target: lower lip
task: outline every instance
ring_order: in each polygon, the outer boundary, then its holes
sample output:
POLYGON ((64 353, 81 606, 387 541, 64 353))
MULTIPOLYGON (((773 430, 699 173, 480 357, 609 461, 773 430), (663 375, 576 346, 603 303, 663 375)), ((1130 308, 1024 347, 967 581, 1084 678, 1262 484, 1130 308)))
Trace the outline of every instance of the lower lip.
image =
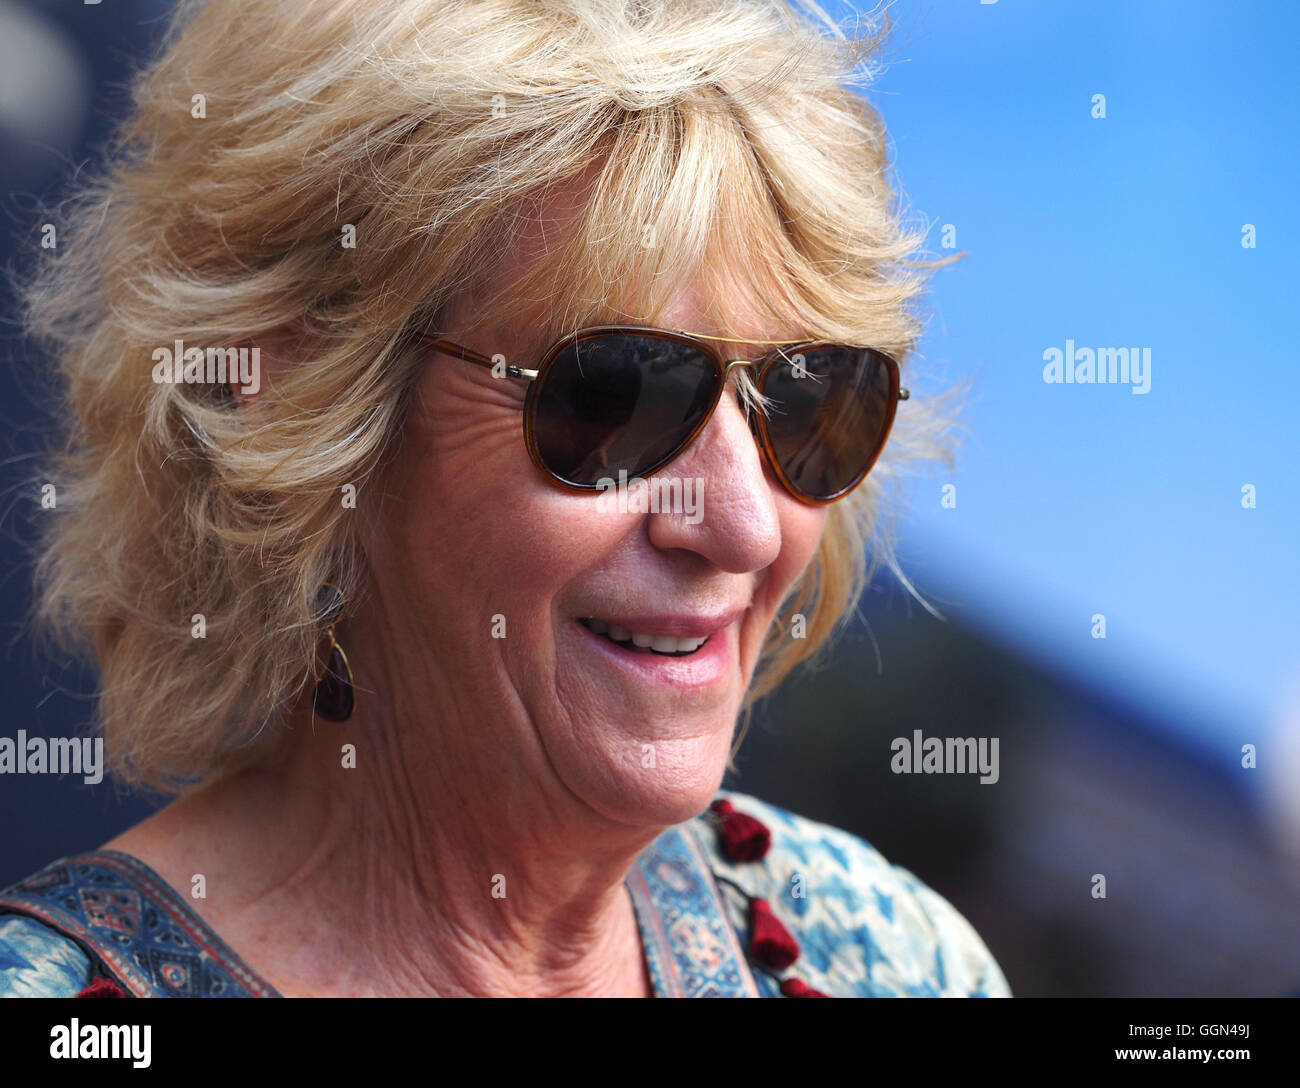
POLYGON ((576 619, 572 624, 589 647, 623 671, 644 683, 680 689, 698 689, 720 684, 730 677, 733 662, 732 637, 734 623, 710 635, 705 644, 692 654, 680 657, 663 655, 637 649, 628 649, 592 631, 576 619))

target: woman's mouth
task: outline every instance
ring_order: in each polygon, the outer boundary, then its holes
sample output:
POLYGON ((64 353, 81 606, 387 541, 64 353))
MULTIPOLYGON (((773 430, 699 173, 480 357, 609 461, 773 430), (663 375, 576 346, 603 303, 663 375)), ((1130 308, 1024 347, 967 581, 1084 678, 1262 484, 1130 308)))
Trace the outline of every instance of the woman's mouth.
POLYGON ((574 617, 569 628, 585 652, 573 657, 577 666, 594 668, 602 681, 634 685, 624 689, 629 698, 640 698, 645 690, 671 690, 711 699, 737 679, 739 633, 737 629, 748 609, 739 606, 729 611, 704 614, 689 611, 627 612, 617 615, 574 617))
POLYGON ((624 648, 669 657, 683 657, 696 653, 708 640, 709 636, 695 637, 680 637, 637 632, 596 618, 582 618, 578 621, 589 630, 624 648))

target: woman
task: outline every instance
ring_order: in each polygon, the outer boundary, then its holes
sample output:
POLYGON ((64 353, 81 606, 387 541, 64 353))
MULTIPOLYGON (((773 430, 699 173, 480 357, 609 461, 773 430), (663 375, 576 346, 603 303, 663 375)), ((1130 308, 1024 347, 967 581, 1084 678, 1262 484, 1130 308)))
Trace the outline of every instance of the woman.
POLYGON ((10 993, 231 996, 368 995, 1006 995, 1006 982, 978 936, 947 902, 858 838, 720 788, 740 714, 825 643, 865 584, 867 546, 893 564, 877 523, 881 484, 910 457, 933 456, 940 411, 905 404, 897 369, 918 337, 916 247, 891 210, 882 126, 852 86, 876 41, 838 37, 829 19, 760 0, 338 3, 213 2, 182 12, 162 58, 140 79, 136 111, 101 183, 85 191, 57 260, 31 288, 31 316, 67 380, 70 435, 53 477, 61 497, 40 564, 45 619, 94 651, 107 756, 121 780, 179 793, 176 802, 87 855, 61 860, 0 896, 0 989, 10 993))

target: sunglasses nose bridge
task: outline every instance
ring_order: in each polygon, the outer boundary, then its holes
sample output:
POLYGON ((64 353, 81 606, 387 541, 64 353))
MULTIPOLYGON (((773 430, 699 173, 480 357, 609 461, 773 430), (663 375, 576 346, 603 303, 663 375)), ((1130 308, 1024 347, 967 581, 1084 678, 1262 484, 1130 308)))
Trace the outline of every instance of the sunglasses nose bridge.
MULTIPOLYGON (((757 378, 762 360, 733 359, 722 362, 722 373, 720 385, 724 389, 734 368, 748 368, 748 374, 752 388, 757 378)), ((738 400, 752 428, 753 422, 753 413, 747 410, 752 404, 752 397, 743 389, 738 387, 737 392, 738 400)))
MULTIPOLYGON (((720 354, 715 354, 715 363, 720 369, 721 378, 717 386, 717 395, 708 413, 688 440, 684 443, 675 456, 679 456, 689 448, 695 446, 708 426, 713 422, 715 415, 725 396, 724 391, 733 368, 749 368, 751 381, 755 378, 762 360, 736 359, 727 360, 720 354)), ((745 420, 745 424, 754 436, 759 447, 760 459, 766 455, 766 450, 755 427, 753 413, 745 411, 746 397, 738 390, 738 398, 745 420)))

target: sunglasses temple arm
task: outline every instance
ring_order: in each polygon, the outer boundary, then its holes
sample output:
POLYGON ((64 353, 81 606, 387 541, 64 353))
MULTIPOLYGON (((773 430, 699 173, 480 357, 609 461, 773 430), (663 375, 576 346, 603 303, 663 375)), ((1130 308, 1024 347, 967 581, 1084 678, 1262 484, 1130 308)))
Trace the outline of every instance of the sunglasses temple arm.
POLYGON ((531 381, 537 377, 537 371, 523 369, 512 365, 502 363, 503 356, 496 361, 479 353, 447 340, 426 335, 421 335, 420 340, 435 350, 448 354, 486 369, 495 370, 500 362, 505 366, 506 375, 513 378, 519 378, 531 381))

